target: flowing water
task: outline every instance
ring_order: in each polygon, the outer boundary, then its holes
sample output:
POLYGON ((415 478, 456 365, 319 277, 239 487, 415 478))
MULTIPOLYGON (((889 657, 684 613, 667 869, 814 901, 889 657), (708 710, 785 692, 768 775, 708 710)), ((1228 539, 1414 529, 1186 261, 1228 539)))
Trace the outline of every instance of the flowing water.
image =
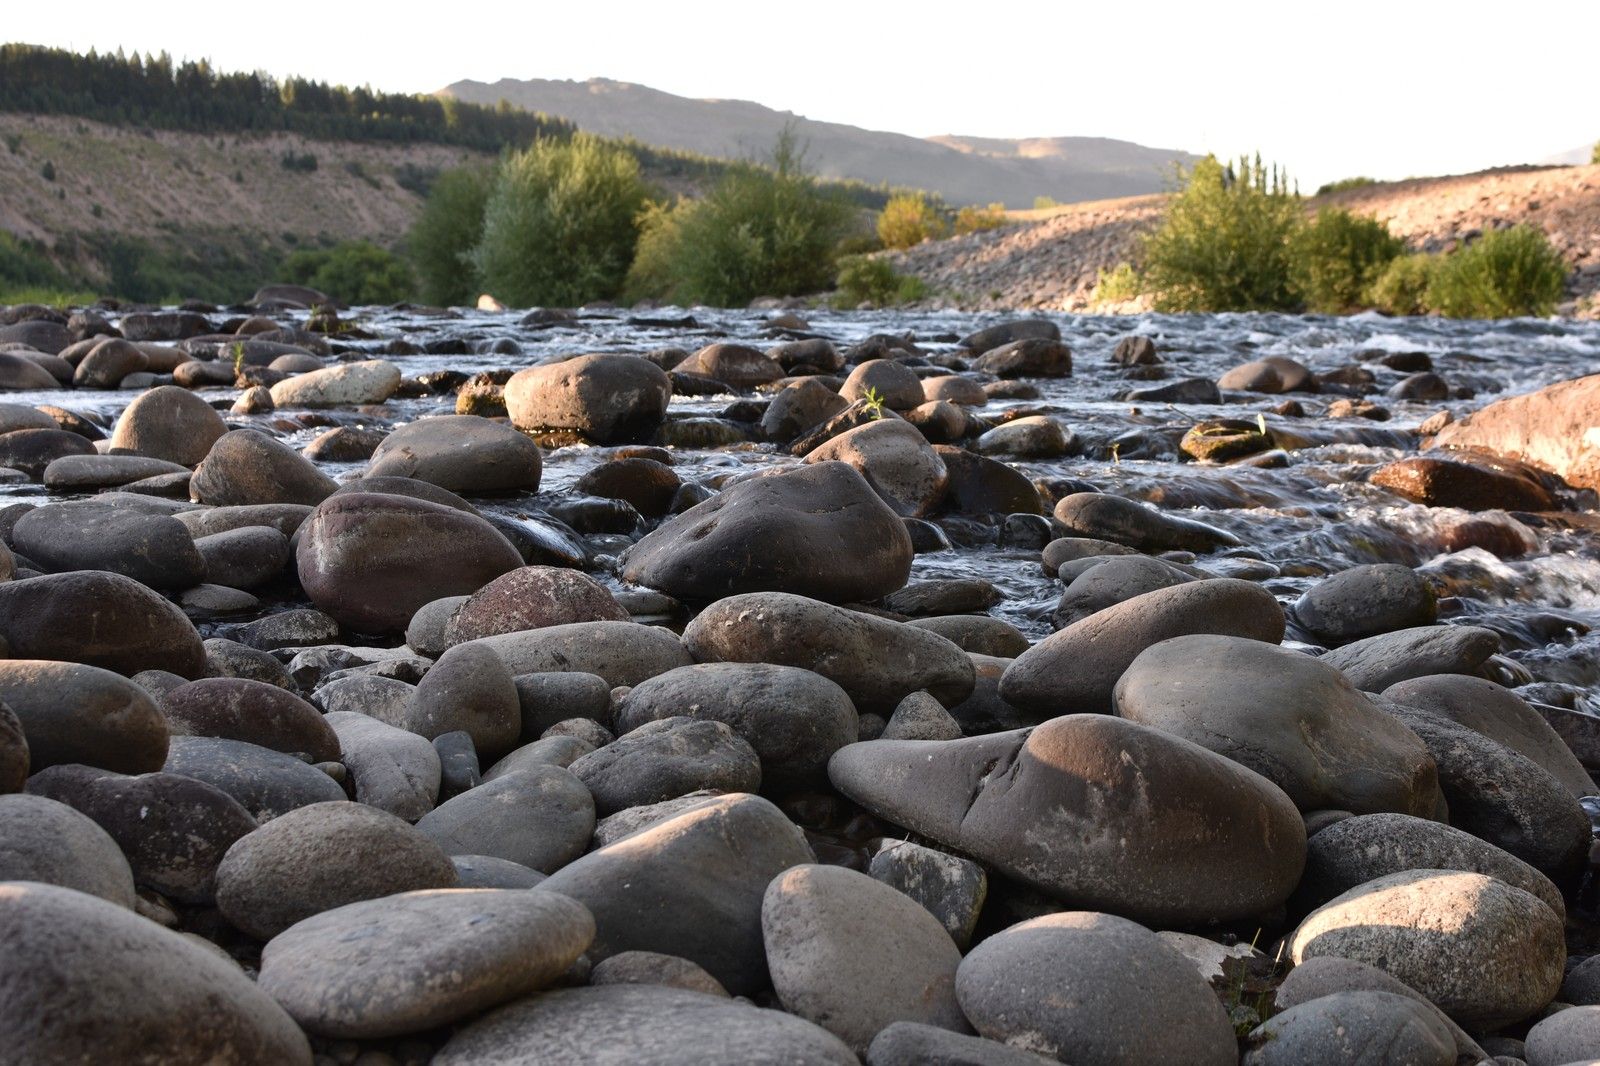
MULTIPOLYGON (((1557 681, 1583 690, 1578 707, 1600 714, 1600 578, 1600 529, 1591 492, 1571 498, 1582 514, 1559 518, 1491 513, 1474 516, 1497 526, 1484 549, 1485 536, 1462 537, 1466 512, 1417 506, 1364 481, 1372 468, 1415 451, 1417 424, 1443 406, 1465 412, 1491 400, 1600 370, 1600 322, 1519 320, 1489 323, 1355 316, 1236 315, 1108 317, 1052 315, 1075 354, 1072 378, 1037 381, 1038 399, 993 402, 979 411, 987 419, 1013 407, 1053 415, 1075 432, 1079 446, 1075 458, 1015 464, 1038 481, 1077 480, 1219 526, 1237 535, 1246 546, 1201 560, 1214 572, 1258 577, 1287 604, 1326 574, 1363 563, 1402 562, 1432 576, 1441 591, 1441 620, 1485 626, 1501 634, 1509 662, 1500 664, 1506 681, 1557 681), (1361 362, 1376 375, 1376 400, 1392 413, 1388 422, 1322 417, 1331 395, 1297 395, 1306 417, 1287 417, 1273 412, 1287 397, 1263 397, 1225 407, 1118 402, 1119 392, 1157 382, 1130 381, 1108 358, 1118 339, 1135 332, 1154 338, 1170 371, 1167 379, 1214 378, 1236 364, 1269 355, 1286 355, 1321 373, 1361 362), (1281 467, 1180 464, 1177 442, 1194 422, 1223 415, 1254 420, 1259 413, 1289 450, 1281 467), (1384 399, 1380 392, 1406 375, 1369 360, 1399 352, 1426 352, 1438 374, 1473 398, 1423 404, 1384 399)), ((352 316, 378 339, 347 342, 349 350, 393 360, 408 377, 445 369, 469 373, 526 366, 557 354, 698 347, 718 339, 766 346, 781 338, 757 311, 653 311, 646 320, 621 312, 585 312, 577 322, 541 328, 519 326, 519 313, 460 312, 445 316, 372 308, 352 316), (397 338, 436 354, 395 356, 387 348, 397 338)), ((1041 572, 1037 551, 1001 546, 998 530, 966 519, 941 519, 954 549, 918 555, 912 579, 977 576, 993 582, 1006 598, 994 611, 1036 639, 1046 634, 1061 586, 1041 572)), ((877 332, 907 335, 932 354, 951 349, 958 337, 1002 318, 951 312, 820 312, 806 313, 811 331, 843 347, 877 332)), ((256 423, 301 446, 334 424, 388 427, 454 409, 454 396, 446 393, 366 409, 228 416, 235 424, 256 423)), ((799 462, 768 445, 742 444, 711 450, 678 450, 679 475, 715 487, 744 471, 799 462)), ((540 494, 483 503, 510 516, 536 517, 607 453, 603 449, 568 447, 549 452, 540 494)), ((76 391, 7 395, 8 402, 60 404, 108 426, 136 393, 76 391)), ((674 397, 670 416, 716 417, 742 397, 674 397)), ((602 562, 614 559, 621 539, 593 538, 602 562)), ((0 488, 11 499, 41 496, 38 485, 0 488)), ((328 466, 335 478, 355 475, 360 463, 328 466)), ((210 390, 202 395, 226 404, 234 390, 210 390)))

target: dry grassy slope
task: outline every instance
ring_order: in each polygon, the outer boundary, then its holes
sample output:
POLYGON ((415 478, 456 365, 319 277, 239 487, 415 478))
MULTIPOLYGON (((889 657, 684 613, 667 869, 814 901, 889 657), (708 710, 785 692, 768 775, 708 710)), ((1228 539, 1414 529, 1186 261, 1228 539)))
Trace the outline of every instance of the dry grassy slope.
POLYGON ((303 238, 366 239, 389 245, 402 235, 420 208, 420 197, 396 184, 395 171, 402 165, 444 169, 477 157, 467 150, 435 145, 392 146, 366 143, 314 141, 292 134, 210 135, 138 130, 64 117, 0 114, 0 138, 21 137, 17 152, 7 151, 8 140, 0 140, 0 228, 50 244, 64 234, 106 232, 147 238, 193 230, 236 229, 277 240, 287 233, 303 238), (306 173, 284 169, 279 160, 288 152, 315 154, 319 169, 306 173), (55 166, 56 181, 45 181, 40 172, 47 160, 55 166), (357 162, 377 187, 345 169, 357 162))
MULTIPOLYGON (((896 268, 927 280, 936 303, 966 308, 1088 309, 1098 272, 1132 258, 1138 233, 1158 222, 1163 195, 1078 204, 1048 211, 1012 212, 1013 224, 994 231, 925 244, 893 256, 896 268)), ((1382 219, 1415 249, 1440 250, 1461 238, 1506 223, 1529 223, 1543 230, 1574 268, 1574 295, 1589 300, 1600 287, 1600 166, 1505 169, 1460 176, 1418 179, 1368 186, 1309 201, 1310 211, 1327 202, 1382 219)))

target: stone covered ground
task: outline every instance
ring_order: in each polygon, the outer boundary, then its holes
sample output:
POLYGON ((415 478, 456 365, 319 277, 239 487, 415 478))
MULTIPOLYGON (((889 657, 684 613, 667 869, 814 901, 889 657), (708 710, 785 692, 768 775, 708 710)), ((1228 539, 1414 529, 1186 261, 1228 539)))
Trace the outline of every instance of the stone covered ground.
POLYGON ((239 312, 8 309, 1 317, 0 479, 0 832, 0 1058, 13 1063, 829 1063, 1560 1064, 1600 1060, 1600 962, 1591 869, 1600 668, 1586 634, 1594 612, 1600 397, 1596 337, 1532 323, 1484 327, 1425 346, 1420 328, 1246 320, 1150 323, 1145 336, 1033 317, 917 336, 774 314, 708 330, 690 316, 628 319, 629 336, 695 336, 691 347, 562 342, 605 317, 542 310, 494 336, 466 337, 463 315, 409 312, 410 331, 305 308, 313 294, 276 287, 239 312), (1474 344, 1545 353, 1488 373, 1474 344), (1341 328, 1413 330, 1378 349, 1341 341, 1341 328), (1301 358, 1265 352, 1290 334, 1301 358))

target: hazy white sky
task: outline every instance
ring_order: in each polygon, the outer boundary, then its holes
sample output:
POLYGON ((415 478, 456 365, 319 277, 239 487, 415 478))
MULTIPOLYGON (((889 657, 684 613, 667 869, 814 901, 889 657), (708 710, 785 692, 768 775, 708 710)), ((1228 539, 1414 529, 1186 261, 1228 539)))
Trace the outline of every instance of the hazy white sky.
POLYGON ((176 58, 210 58, 220 69, 258 69, 395 91, 428 92, 460 79, 610 77, 689 96, 749 99, 814 118, 919 135, 950 133, 1004 137, 1090 134, 1225 156, 1256 150, 1285 164, 1306 189, 1355 173, 1394 178, 1529 162, 1600 139, 1593 73, 1600 0, 1523 0, 1517 3, 1344 0, 1267 0, 927 3, 815 0, 799 3, 596 0, 404 4, 289 0, 246 7, 156 0, 140 5, 80 0, 66 12, 49 4, 17 2, 6 12, 3 33, 7 39, 79 49, 168 51, 176 58))

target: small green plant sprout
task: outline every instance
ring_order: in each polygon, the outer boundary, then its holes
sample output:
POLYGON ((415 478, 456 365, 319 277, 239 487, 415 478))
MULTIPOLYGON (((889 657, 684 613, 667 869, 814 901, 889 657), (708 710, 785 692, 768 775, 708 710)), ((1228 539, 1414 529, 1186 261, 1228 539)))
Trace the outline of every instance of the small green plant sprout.
POLYGON ((1111 452, 1113 461, 1115 465, 1120 465, 1120 441, 1113 441, 1111 445, 1111 452))
POLYGON ((862 399, 864 408, 870 420, 878 420, 882 418, 884 413, 884 398, 876 388, 870 387, 865 390, 862 399))
POLYGON ((245 345, 243 341, 234 341, 229 348, 232 355, 233 367, 236 376, 241 372, 245 356, 245 345))

